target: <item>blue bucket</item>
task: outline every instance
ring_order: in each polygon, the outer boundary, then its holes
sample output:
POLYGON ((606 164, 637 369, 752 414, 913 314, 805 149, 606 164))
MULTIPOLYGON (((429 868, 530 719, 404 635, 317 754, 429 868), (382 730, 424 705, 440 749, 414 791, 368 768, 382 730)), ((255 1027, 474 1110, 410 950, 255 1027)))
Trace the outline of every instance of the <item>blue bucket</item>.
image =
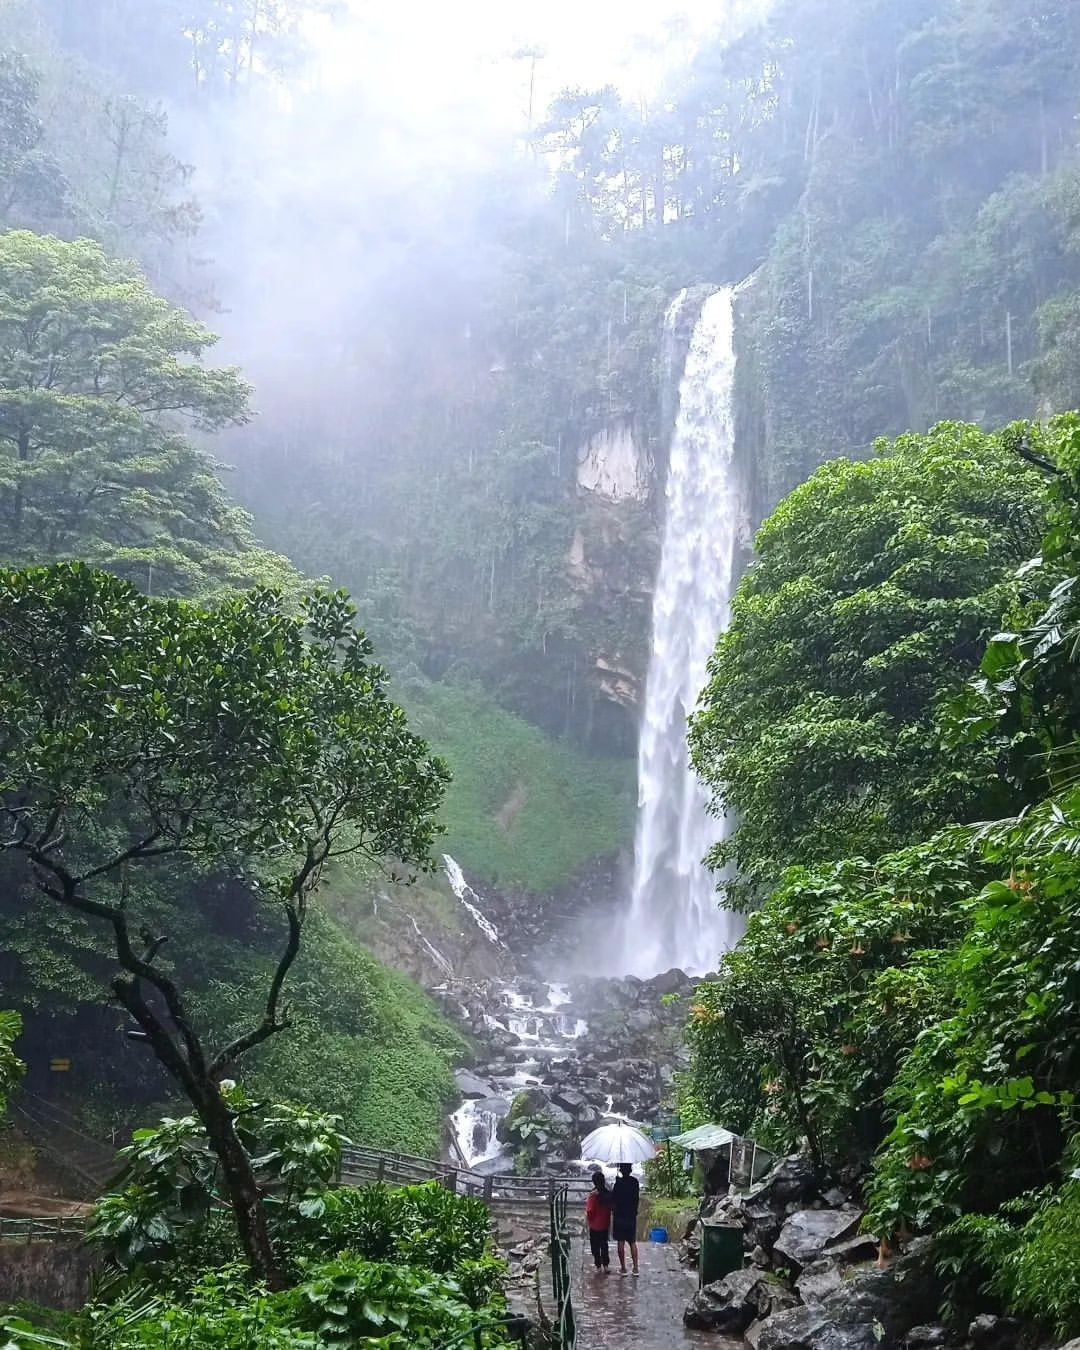
POLYGON ((668 1229, 661 1227, 650 1229, 650 1242, 657 1244, 666 1244, 669 1240, 668 1229))

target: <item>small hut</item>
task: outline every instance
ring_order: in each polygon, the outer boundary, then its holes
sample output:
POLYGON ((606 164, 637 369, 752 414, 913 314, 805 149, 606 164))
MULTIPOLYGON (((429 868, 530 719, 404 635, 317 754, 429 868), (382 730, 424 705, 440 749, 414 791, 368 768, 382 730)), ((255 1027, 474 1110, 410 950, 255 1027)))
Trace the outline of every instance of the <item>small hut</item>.
POLYGON ((700 1163, 706 1195, 724 1193, 732 1186, 737 1190, 748 1190, 769 1170, 775 1159, 774 1154, 758 1145, 756 1141, 742 1137, 719 1125, 710 1123, 671 1137, 670 1144, 688 1151, 695 1163, 700 1163))

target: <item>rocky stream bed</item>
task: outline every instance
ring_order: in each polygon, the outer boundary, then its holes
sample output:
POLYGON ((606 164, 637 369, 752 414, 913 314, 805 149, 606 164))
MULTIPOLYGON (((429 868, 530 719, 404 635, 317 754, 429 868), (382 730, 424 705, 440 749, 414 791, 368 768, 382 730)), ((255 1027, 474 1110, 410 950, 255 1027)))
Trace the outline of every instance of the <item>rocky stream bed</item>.
POLYGON ((448 1014, 467 1032, 476 1049, 475 1063, 456 1075, 462 1101, 446 1122, 446 1159, 481 1172, 565 1172, 582 1165, 580 1141, 611 1112, 642 1123, 655 1120, 669 1098, 676 1072, 686 1062, 682 1031, 688 1000, 697 982, 676 969, 651 979, 574 975, 573 962, 579 944, 580 897, 503 895, 475 889, 452 858, 447 859, 447 879, 461 906, 462 920, 498 961, 455 961, 433 952, 439 977, 433 991, 448 1014))

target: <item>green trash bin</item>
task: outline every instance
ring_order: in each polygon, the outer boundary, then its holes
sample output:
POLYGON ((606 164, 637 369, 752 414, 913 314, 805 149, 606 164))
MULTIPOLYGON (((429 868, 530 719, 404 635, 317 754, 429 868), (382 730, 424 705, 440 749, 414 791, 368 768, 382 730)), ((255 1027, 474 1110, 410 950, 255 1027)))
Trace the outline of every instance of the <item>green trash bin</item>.
POLYGON ((720 1279, 743 1266, 743 1230, 740 1226, 717 1220, 703 1220, 699 1257, 699 1285, 704 1286, 720 1279))

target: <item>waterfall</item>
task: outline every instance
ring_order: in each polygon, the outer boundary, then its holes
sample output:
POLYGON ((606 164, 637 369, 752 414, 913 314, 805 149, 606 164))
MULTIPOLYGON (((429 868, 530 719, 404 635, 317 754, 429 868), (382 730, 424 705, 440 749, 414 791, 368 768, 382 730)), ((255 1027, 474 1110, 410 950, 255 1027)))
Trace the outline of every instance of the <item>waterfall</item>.
MULTIPOLYGON (((669 459, 662 552, 653 604, 653 634, 638 758, 639 796, 633 887, 626 939, 625 967, 630 973, 646 977, 676 966, 696 975, 714 969, 720 952, 733 946, 742 931, 738 916, 718 909, 714 878, 701 859, 726 830, 727 823, 706 813, 707 795, 689 765, 686 726, 706 680, 706 666, 719 633, 727 623, 742 510, 734 466, 733 382, 735 369, 733 291, 726 287, 707 298, 694 328, 679 389, 669 459)), ((676 339, 676 324, 685 299, 685 291, 670 305, 664 339, 669 363, 676 339)))
POLYGON ((445 871, 453 893, 470 915, 478 928, 490 942, 498 946, 505 946, 495 925, 485 916, 476 903, 480 898, 475 891, 468 883, 460 866, 450 854, 443 854, 445 871))

